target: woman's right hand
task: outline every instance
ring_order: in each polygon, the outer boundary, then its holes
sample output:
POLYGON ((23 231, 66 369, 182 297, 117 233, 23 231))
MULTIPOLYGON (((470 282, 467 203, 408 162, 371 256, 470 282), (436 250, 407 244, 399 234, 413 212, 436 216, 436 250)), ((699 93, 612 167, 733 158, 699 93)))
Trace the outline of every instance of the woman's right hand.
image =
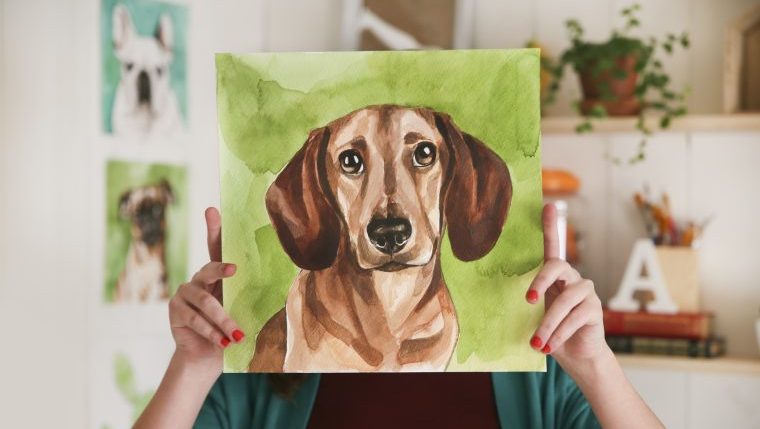
POLYGON ((222 350, 233 342, 240 343, 244 335, 235 322, 228 317, 221 304, 221 280, 235 274, 235 264, 221 263, 221 220, 218 210, 209 207, 205 212, 210 262, 194 275, 191 281, 181 286, 169 302, 169 316, 171 329, 176 345, 176 349, 158 389, 135 424, 134 429, 172 428, 192 428, 211 387, 221 374, 223 363, 222 350))
POLYGON ((221 279, 235 275, 236 265, 221 262, 221 219, 218 210, 214 208, 208 208, 205 213, 207 228, 207 239, 210 262, 198 271, 189 282, 181 285, 169 302, 169 316, 172 334, 176 344, 175 357, 195 366, 199 365, 220 374, 222 370, 222 351, 232 343, 238 343, 243 340, 244 334, 233 320, 226 313, 221 303, 222 293, 221 279))

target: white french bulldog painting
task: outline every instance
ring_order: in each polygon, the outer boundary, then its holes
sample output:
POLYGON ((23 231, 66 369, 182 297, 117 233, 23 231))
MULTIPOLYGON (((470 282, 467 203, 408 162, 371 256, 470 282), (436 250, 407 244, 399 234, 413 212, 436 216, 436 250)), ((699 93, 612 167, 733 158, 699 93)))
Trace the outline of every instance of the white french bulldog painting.
POLYGON ((112 15, 112 30, 113 52, 120 64, 120 79, 116 88, 111 115, 111 122, 113 133, 120 136, 135 137, 167 136, 175 134, 184 128, 182 115, 177 97, 172 87, 170 68, 174 60, 174 26, 170 15, 165 13, 160 16, 154 34, 139 34, 129 11, 125 5, 116 3, 112 15))

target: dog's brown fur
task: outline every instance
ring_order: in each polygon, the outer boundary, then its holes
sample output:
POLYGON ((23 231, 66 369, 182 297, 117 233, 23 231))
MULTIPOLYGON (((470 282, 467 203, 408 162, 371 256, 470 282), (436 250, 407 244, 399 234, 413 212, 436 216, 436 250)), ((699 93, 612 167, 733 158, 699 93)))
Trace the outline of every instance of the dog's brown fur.
POLYGON ((427 109, 382 105, 357 110, 311 133, 306 143, 284 168, 266 194, 267 209, 282 246, 294 262, 303 269, 292 284, 285 307, 273 316, 259 333, 249 370, 256 372, 345 371, 444 371, 456 343, 458 332, 455 310, 441 272, 439 253, 445 227, 455 256, 469 262, 487 254, 497 242, 509 208, 512 190, 508 169, 501 159, 476 138, 460 131, 448 115, 427 109), (413 232, 397 252, 378 252, 366 234, 369 221, 380 218, 407 218, 413 232), (365 167, 361 174, 344 174, 338 156, 350 148, 363 156, 365 167), (420 168, 412 152, 424 142, 436 147, 435 162, 420 168))
POLYGON ((121 218, 130 222, 131 241, 126 257, 125 266, 117 281, 114 293, 114 300, 118 302, 143 302, 167 299, 169 294, 167 278, 165 235, 166 227, 165 210, 175 200, 169 181, 163 180, 158 184, 139 187, 125 191, 121 196, 119 202, 119 214, 121 218), (155 215, 149 213, 156 209, 161 209, 155 215))

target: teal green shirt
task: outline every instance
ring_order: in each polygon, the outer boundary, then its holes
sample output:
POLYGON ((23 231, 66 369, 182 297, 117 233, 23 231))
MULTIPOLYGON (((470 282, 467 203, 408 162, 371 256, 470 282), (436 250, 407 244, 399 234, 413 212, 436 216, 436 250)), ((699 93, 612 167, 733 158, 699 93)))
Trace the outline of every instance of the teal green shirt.
MULTIPOLYGON (((198 429, 251 429, 306 428, 317 393, 320 376, 316 374, 309 376, 293 398, 284 398, 274 393, 265 374, 223 374, 211 390, 200 412, 194 427, 198 429)), ((492 378, 497 411, 502 428, 546 429, 551 428, 575 429, 600 427, 587 401, 572 379, 549 356, 546 373, 493 373, 492 378)))

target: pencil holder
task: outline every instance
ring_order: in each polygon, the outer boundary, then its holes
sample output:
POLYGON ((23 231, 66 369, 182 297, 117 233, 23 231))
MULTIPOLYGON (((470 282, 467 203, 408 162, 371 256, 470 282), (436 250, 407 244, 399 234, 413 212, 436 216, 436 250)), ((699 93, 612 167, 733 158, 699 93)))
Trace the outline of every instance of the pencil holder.
POLYGON ((660 267, 668 290, 681 312, 700 312, 699 271, 699 264, 698 251, 690 247, 678 246, 657 246, 656 251, 660 267))

